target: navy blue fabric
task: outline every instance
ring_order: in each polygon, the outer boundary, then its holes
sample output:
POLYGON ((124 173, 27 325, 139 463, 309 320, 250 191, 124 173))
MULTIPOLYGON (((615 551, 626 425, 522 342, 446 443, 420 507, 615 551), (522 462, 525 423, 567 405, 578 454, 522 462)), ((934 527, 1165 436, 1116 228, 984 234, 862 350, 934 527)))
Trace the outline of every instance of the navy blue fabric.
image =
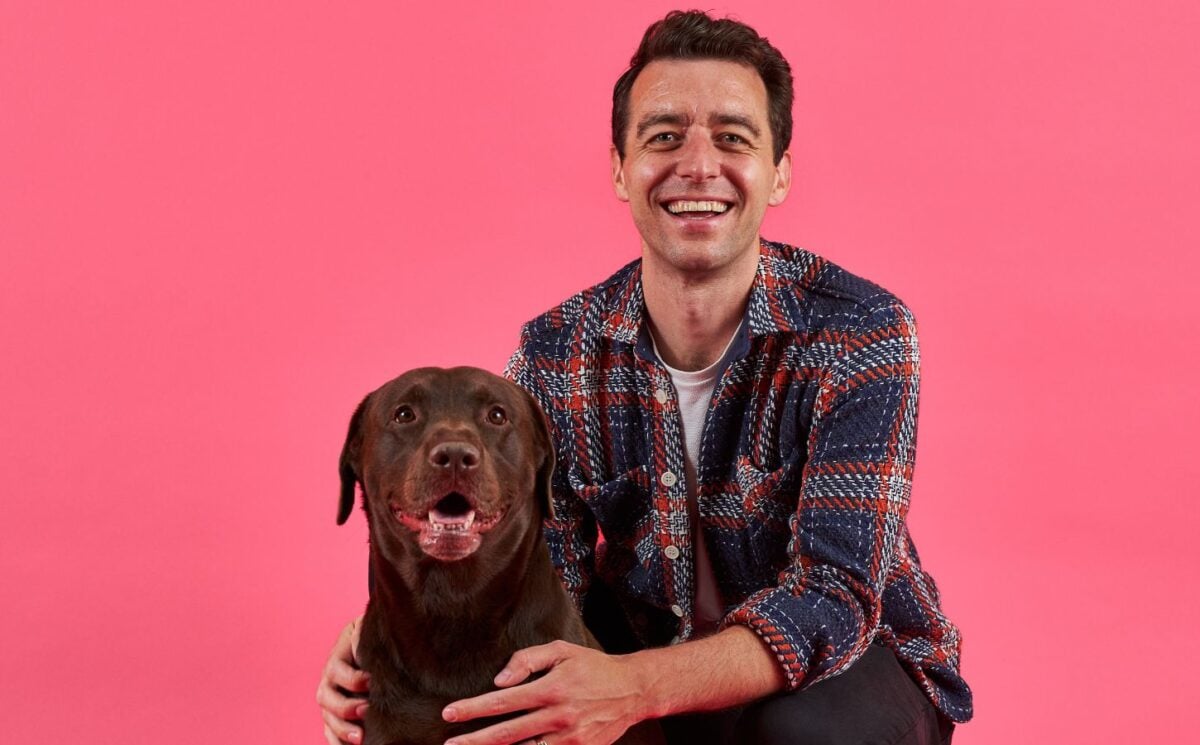
MULTIPOLYGON (((959 673, 959 630, 942 614, 937 587, 919 560, 906 523, 914 464, 920 355, 912 313, 895 296, 802 249, 764 241, 740 339, 717 383, 703 433, 698 471, 699 536, 706 541, 722 597, 729 603, 722 625, 741 624, 755 631, 775 655, 790 689, 802 688, 849 668, 875 641, 887 646, 933 704, 951 720, 966 721, 972 714, 971 692, 959 673)), ((639 261, 528 323, 505 374, 535 395, 549 417, 558 459, 553 488, 556 517, 546 523, 547 540, 564 584, 582 608, 595 581, 609 588, 632 634, 643 647, 689 639, 694 631, 694 546, 677 401, 668 372, 647 342, 639 261)))

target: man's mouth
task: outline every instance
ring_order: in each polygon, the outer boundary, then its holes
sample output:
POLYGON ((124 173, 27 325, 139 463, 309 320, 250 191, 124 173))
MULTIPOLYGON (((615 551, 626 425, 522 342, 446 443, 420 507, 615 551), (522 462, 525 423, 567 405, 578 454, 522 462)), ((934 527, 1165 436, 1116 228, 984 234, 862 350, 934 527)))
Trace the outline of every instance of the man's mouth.
POLYGON ((732 206, 728 202, 717 200, 687 200, 677 199, 663 203, 664 208, 673 215, 686 219, 703 219, 717 216, 726 212, 732 206))

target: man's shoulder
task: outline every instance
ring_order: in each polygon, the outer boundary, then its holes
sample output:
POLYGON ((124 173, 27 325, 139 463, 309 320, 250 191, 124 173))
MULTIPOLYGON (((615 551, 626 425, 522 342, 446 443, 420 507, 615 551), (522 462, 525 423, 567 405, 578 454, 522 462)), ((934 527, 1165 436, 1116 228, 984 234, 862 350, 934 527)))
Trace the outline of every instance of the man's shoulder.
POLYGON ((635 304, 639 313, 641 297, 629 297, 641 291, 637 276, 640 271, 640 258, 629 263, 604 280, 575 294, 524 324, 521 334, 522 345, 532 344, 541 348, 553 348, 565 342, 575 342, 601 334, 605 328, 623 321, 620 316, 635 304))
MULTIPOLYGON (((787 316, 792 327, 815 331, 820 328, 849 330, 912 322, 912 312, 895 294, 811 251, 785 243, 763 240, 759 276, 757 282, 760 308, 752 296, 750 313, 772 317, 787 316)), ((575 294, 523 325, 520 344, 527 351, 541 355, 574 357, 601 335, 632 341, 641 309, 640 259, 625 265, 608 278, 575 294)))
POLYGON ((811 329, 815 326, 844 326, 912 318, 912 313, 900 298, 881 286, 805 249, 782 243, 763 240, 762 270, 768 297, 773 294, 787 299, 780 310, 790 313, 797 325, 811 329))

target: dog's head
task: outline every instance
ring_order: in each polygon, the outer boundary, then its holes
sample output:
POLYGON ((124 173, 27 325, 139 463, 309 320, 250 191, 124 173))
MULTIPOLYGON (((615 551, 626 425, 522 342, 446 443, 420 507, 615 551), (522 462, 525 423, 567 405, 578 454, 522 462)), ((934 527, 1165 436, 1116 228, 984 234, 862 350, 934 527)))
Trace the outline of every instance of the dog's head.
POLYGON ((552 514, 550 483, 555 458, 545 418, 535 399, 515 384, 477 368, 458 367, 449 369, 423 368, 407 372, 365 397, 353 415, 340 461, 341 490, 337 524, 344 523, 352 510, 357 485, 361 485, 373 541, 413 548, 439 561, 455 561, 473 554, 484 542, 488 533, 516 516, 536 521, 552 514))

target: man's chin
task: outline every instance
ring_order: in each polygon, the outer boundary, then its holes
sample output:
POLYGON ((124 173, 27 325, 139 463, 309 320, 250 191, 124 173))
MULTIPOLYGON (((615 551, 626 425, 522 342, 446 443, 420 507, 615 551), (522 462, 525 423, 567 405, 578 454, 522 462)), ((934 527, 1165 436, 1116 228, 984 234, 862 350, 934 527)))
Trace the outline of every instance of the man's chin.
POLYGON ((732 241, 717 236, 699 235, 684 235, 676 238, 659 247, 646 245, 643 257, 652 264, 661 264, 662 269, 699 278, 709 275, 720 274, 744 260, 757 266, 758 242, 756 237, 750 246, 737 245, 732 241))

